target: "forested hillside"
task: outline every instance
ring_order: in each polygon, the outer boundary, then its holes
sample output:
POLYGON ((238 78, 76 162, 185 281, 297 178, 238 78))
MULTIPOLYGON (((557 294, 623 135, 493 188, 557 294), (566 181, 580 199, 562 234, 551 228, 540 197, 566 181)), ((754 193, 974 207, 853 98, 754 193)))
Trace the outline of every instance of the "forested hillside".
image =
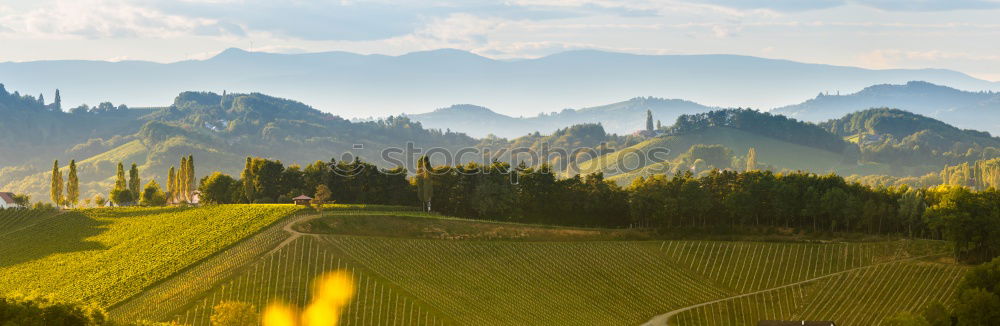
POLYGON ((819 125, 832 133, 849 139, 858 144, 861 152, 861 160, 904 166, 914 166, 929 165, 934 166, 951 165, 983 159, 1000 157, 1000 139, 985 132, 959 129, 941 121, 898 109, 879 108, 861 111, 849 114, 841 118, 825 122, 819 125))
POLYGON ((408 142, 417 147, 454 149, 474 146, 478 141, 463 134, 423 128, 420 123, 399 116, 375 121, 354 123, 337 116, 319 111, 299 102, 260 94, 219 94, 203 92, 185 92, 178 95, 172 105, 159 109, 130 109, 123 105, 115 107, 108 102, 92 109, 82 106, 67 113, 57 109, 55 104, 43 105, 34 97, 5 93, 0 111, 10 118, 0 120, 0 132, 7 140, 0 144, 0 190, 30 194, 36 201, 49 198, 47 169, 56 158, 65 163, 75 159, 79 164, 82 199, 110 190, 116 163, 137 164, 144 180, 156 179, 161 185, 166 171, 182 156, 194 155, 204 171, 238 172, 248 155, 280 159, 289 164, 307 164, 318 158, 342 158, 342 153, 351 153, 383 166, 393 165, 383 160, 381 150, 390 147, 405 148, 408 142))
MULTIPOLYGON (((554 128, 552 133, 535 131, 510 139, 493 136, 478 139, 447 129, 428 129, 407 117, 389 117, 377 120, 353 122, 299 102, 260 94, 185 92, 178 95, 170 106, 154 109, 134 109, 105 102, 95 107, 82 105, 64 113, 58 101, 49 102, 0 89, 0 131, 7 141, 0 143, 0 188, 45 200, 50 160, 77 161, 84 198, 109 190, 116 163, 136 164, 145 180, 158 178, 182 156, 194 155, 203 171, 238 172, 246 156, 266 157, 304 166, 318 159, 352 160, 356 155, 382 168, 391 169, 399 165, 413 172, 415 157, 394 156, 402 161, 382 157, 384 148, 406 148, 408 143, 424 151, 435 147, 456 154, 459 148, 474 148, 480 152, 443 161, 441 156, 432 156, 433 164, 499 161, 534 166, 545 163, 559 175, 569 177, 579 173, 604 172, 604 176, 625 185, 637 177, 688 170, 700 174, 715 169, 745 169, 748 150, 756 150, 755 166, 776 171, 795 170, 860 176, 877 175, 889 178, 915 178, 939 172, 944 165, 956 165, 1000 157, 1000 140, 984 132, 963 130, 927 117, 895 109, 869 109, 816 125, 779 115, 747 109, 727 109, 681 115, 671 124, 663 123, 663 118, 700 107, 689 102, 651 98, 638 98, 601 107, 565 111, 528 119, 514 118, 497 120, 479 119, 483 123, 538 125, 533 122, 587 120, 601 121, 554 128), (605 122, 628 121, 637 129, 644 129, 647 109, 657 130, 623 136, 609 132, 605 122), (660 152, 660 157, 637 162, 629 153, 660 152), (721 159, 705 156, 709 151, 692 151, 696 145, 717 149, 721 159), (530 150, 530 154, 511 157, 515 149, 530 150)), ((496 114, 484 108, 464 106, 441 111, 467 119, 496 114)), ((866 182, 900 182, 896 180, 864 178, 866 182)))
POLYGON ((848 149, 848 144, 840 138, 814 125, 802 122, 779 115, 748 109, 726 109, 696 114, 680 116, 675 124, 665 129, 665 133, 669 135, 679 135, 702 130, 713 127, 725 127, 742 130, 768 137, 806 146, 818 148, 834 152, 842 152, 848 149))
POLYGON ((995 135, 1000 133, 1000 92, 971 92, 920 81, 911 81, 901 85, 885 84, 871 86, 852 94, 836 94, 822 93, 814 98, 798 104, 776 108, 772 112, 789 116, 797 119, 815 122, 819 122, 840 117, 856 111, 872 108, 888 107, 900 109, 941 120, 949 124, 964 128, 987 131, 995 135))
MULTIPOLYGON (((570 161, 577 162, 588 160, 616 149, 628 147, 633 139, 629 136, 622 136, 607 133, 601 123, 581 124, 559 129, 551 134, 546 135, 536 132, 510 140, 494 137, 486 137, 476 146, 486 153, 493 153, 490 157, 505 162, 510 162, 516 165, 522 162, 533 167, 544 163, 558 171, 563 171, 569 167, 570 161)), ((481 162, 488 163, 489 159, 481 162)))
POLYGON ((43 94, 36 96, 23 95, 16 91, 10 93, 0 83, 0 162, 0 168, 33 162, 39 163, 73 148, 79 144, 89 144, 104 138, 110 138, 116 135, 128 135, 134 133, 141 127, 141 123, 135 123, 144 115, 153 111, 149 109, 130 109, 124 105, 115 106, 108 101, 92 108, 82 104, 66 112, 62 110, 60 95, 57 90, 52 101, 47 104, 43 94))

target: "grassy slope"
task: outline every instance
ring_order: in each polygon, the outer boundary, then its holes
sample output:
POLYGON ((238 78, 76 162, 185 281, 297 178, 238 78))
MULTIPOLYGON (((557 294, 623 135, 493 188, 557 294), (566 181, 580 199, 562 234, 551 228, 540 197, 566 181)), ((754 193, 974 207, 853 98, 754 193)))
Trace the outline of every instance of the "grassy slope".
POLYGON ((290 205, 233 205, 199 208, 148 208, 94 209, 69 212, 44 220, 18 231, 0 236, 0 258, 0 293, 12 292, 50 294, 62 299, 89 301, 106 307, 125 299, 253 233, 299 209, 290 205))
MULTIPOLYGON (((593 241, 621 237, 609 230, 569 229, 556 234, 527 225, 517 234, 518 225, 450 220, 413 212, 368 211, 347 213, 340 211, 322 220, 330 226, 344 226, 336 232, 366 234, 305 234, 279 250, 255 260, 186 303, 173 303, 171 319, 203 326, 214 304, 224 300, 246 301, 262 307, 275 298, 301 305, 308 301, 307 281, 327 270, 344 267, 356 275, 358 295, 346 310, 346 324, 383 324, 389 321, 405 324, 636 324, 671 310, 755 291, 766 292, 718 304, 741 308, 717 308, 713 304, 675 316, 684 324, 725 323, 732 318, 751 318, 755 316, 827 318, 848 321, 843 325, 869 325, 896 311, 918 309, 930 299, 946 298, 964 268, 950 263, 922 262, 930 271, 918 269, 897 276, 879 264, 947 251, 943 242, 905 241, 842 243, 675 241, 593 241), (838 281, 850 288, 870 284, 871 280, 846 281, 873 275, 890 286, 923 282, 935 284, 934 293, 912 290, 913 300, 890 300, 877 289, 858 288, 870 302, 879 301, 879 306, 845 300, 806 307, 811 303, 827 296, 850 297, 851 292, 823 283, 838 281), (846 273, 793 287, 770 289, 839 272, 846 273), (414 232, 413 219, 429 218, 426 232, 414 232), (374 236, 399 228, 406 230, 393 237, 374 236), (377 219, 353 224, 347 219, 377 219), (556 241, 527 241, 547 236, 556 241)), ((297 230, 325 231, 311 222, 298 225, 297 230)), ((895 262, 907 268, 916 263, 895 262)))
MULTIPOLYGON (((694 133, 684 135, 653 138, 623 150, 581 163, 579 171, 585 173, 603 171, 607 177, 621 174, 615 167, 619 165, 629 168, 645 166, 641 161, 635 159, 635 153, 645 153, 654 148, 670 149, 670 154, 660 158, 672 159, 685 152, 694 144, 720 144, 733 150, 735 155, 742 156, 753 146, 757 151, 758 162, 792 170, 809 170, 817 172, 828 172, 842 165, 843 158, 841 154, 791 143, 731 128, 717 127, 694 133)), ((649 165, 654 162, 644 162, 649 165)))
POLYGON ((660 155, 660 159, 672 160, 695 144, 719 144, 731 149, 738 156, 744 156, 751 147, 756 149, 759 163, 773 166, 778 170, 800 170, 823 174, 834 172, 844 175, 861 174, 893 174, 894 167, 883 164, 866 163, 861 165, 844 162, 843 155, 816 148, 795 144, 735 129, 723 127, 716 127, 695 133, 678 136, 660 137, 654 138, 622 150, 580 163, 578 168, 571 173, 604 172, 605 176, 621 185, 626 185, 639 176, 646 177, 653 174, 661 174, 670 170, 669 162, 658 163, 648 160, 644 161, 636 159, 638 153, 646 153, 654 148, 669 149, 669 155, 660 155))

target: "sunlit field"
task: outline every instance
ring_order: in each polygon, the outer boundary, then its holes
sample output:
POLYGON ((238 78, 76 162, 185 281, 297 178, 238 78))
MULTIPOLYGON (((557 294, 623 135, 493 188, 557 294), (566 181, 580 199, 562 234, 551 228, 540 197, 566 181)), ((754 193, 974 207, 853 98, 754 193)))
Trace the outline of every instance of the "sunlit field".
POLYGON ((317 219, 312 214, 288 218, 110 309, 113 316, 124 319, 149 319, 205 326, 217 303, 240 300, 262 308, 275 299, 302 307, 312 300, 310 281, 330 270, 345 270, 356 282, 355 298, 344 308, 342 325, 546 324, 557 325, 598 324, 640 324, 651 320, 687 325, 746 323, 760 319, 836 319, 841 325, 869 325, 902 310, 914 311, 935 300, 946 302, 965 268, 940 259, 950 250, 943 241, 901 240, 874 242, 786 242, 634 240, 643 236, 621 230, 560 228, 451 219, 434 214, 374 207, 340 206, 317 219))
POLYGON ((105 307, 113 305, 138 293, 149 286, 162 281, 271 224, 298 211, 298 207, 287 205, 229 205, 198 208, 125 208, 89 209, 67 212, 37 221, 30 225, 0 236, 0 292, 38 293, 66 300, 93 302, 105 307))

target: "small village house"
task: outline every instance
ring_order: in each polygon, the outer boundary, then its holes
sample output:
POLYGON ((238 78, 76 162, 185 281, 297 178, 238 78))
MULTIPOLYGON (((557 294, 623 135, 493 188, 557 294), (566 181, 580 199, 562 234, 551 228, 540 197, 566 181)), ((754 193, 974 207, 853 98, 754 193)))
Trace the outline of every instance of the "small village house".
POLYGON ((21 208, 25 208, 20 205, 16 204, 14 198, 15 194, 8 192, 0 192, 0 209, 21 208))
POLYGON ((294 203, 297 205, 305 206, 309 206, 312 199, 312 198, 305 195, 300 195, 300 196, 293 198, 294 203))

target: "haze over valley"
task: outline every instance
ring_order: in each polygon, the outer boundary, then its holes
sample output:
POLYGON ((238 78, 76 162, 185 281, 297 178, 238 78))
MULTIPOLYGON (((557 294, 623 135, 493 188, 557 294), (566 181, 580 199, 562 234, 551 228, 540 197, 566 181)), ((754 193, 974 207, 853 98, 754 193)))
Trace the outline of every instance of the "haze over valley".
POLYGON ((1000 0, 844 1, 622 0, 520 1, 4 0, 0 12, 0 326, 637 325, 650 326, 961 326, 1000 325, 1000 48, 1000 0))

